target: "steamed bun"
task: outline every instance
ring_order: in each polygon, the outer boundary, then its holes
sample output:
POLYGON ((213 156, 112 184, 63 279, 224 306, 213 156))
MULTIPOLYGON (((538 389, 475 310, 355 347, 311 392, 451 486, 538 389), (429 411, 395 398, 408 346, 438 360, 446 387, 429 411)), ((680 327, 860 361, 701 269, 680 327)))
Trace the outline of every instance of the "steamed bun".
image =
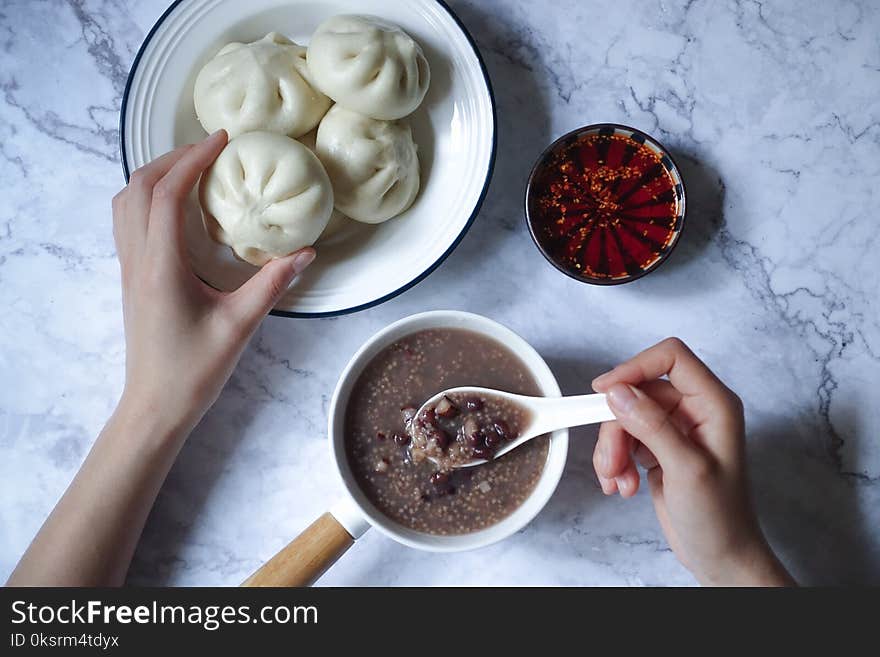
POLYGON ((232 138, 249 131, 267 131, 297 137, 313 129, 330 107, 331 101, 312 86, 306 61, 306 49, 276 33, 271 33, 251 44, 231 43, 226 46, 200 70, 194 88, 194 102, 197 115, 204 129, 210 134, 223 127, 232 138))
MULTIPOLYGON (((326 227, 317 241, 316 245, 325 244, 340 235, 347 232, 346 229, 359 223, 354 221, 335 207, 326 227)), ((313 130, 296 140, 301 143, 314 153, 316 152, 316 146, 317 130, 313 130)))
POLYGON ((333 210, 333 192, 327 173, 315 155, 299 142, 284 136, 267 132, 250 132, 231 140, 201 180, 200 199, 207 230, 216 241, 230 246, 238 257, 256 266, 261 266, 274 257, 281 257, 314 243, 326 227, 333 210))
POLYGON ((398 215, 410 207, 418 193, 420 184, 419 162, 410 127, 404 123, 371 119, 336 105, 327 114, 319 126, 316 142, 316 152, 332 180, 336 207, 350 218, 366 223, 380 223, 398 215))
POLYGON ((398 27, 371 16, 340 15, 331 18, 320 25, 310 41, 307 54, 308 65, 316 85, 341 106, 376 119, 392 120, 401 118, 413 112, 423 100, 430 84, 430 69, 421 47, 408 35, 398 27))
POLYGON ((320 247, 335 241, 337 237, 341 240, 346 238, 350 233, 350 229, 354 226, 363 226, 363 224, 355 221, 345 215, 337 209, 334 209, 326 227, 316 242, 316 246, 320 247))

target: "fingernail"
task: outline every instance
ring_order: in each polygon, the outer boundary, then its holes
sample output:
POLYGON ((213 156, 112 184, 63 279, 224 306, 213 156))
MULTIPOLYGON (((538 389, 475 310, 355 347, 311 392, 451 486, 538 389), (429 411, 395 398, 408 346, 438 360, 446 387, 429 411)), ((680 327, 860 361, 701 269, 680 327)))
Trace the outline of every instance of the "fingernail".
POLYGON ((210 134, 204 141, 214 141, 219 139, 221 135, 225 137, 226 133, 224 129, 220 129, 210 134))
POLYGON ((592 386, 595 390, 597 385, 601 385, 602 381, 607 379, 614 370, 614 368, 594 378, 592 382, 592 386))
POLYGON ((607 392, 607 397, 608 403, 613 411, 618 411, 623 414, 628 414, 631 410, 637 399, 631 387, 627 384, 619 383, 612 386, 607 392))
POLYGON ((617 482, 618 491, 623 495, 629 492, 630 483, 628 479, 624 477, 615 478, 616 484, 617 482))
POLYGON ((308 267, 314 260, 316 256, 316 252, 313 250, 308 250, 299 253, 294 257, 293 262, 294 269, 297 274, 300 273, 308 267))

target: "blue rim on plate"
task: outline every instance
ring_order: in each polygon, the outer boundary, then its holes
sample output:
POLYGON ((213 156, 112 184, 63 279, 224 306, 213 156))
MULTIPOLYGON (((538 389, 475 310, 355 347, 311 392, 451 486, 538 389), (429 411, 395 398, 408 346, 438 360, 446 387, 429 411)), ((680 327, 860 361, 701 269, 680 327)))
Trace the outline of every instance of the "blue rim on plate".
MULTIPOLYGON (((488 92, 492 118, 492 145, 488 169, 482 189, 470 217, 459 234, 448 248, 437 260, 411 281, 394 291, 370 302, 340 310, 324 312, 293 312, 274 309, 270 311, 270 315, 292 318, 321 318, 336 317, 354 313, 380 305, 398 296, 421 282, 437 269, 462 241, 478 215, 487 193, 493 175, 498 143, 498 127, 496 105, 493 88, 484 60, 474 39, 457 15, 444 0, 433 0, 448 13, 464 35, 473 50, 480 67, 488 92)), ((130 89, 140 61, 153 36, 162 24, 178 6, 189 0, 174 0, 148 32, 133 61, 124 89, 121 103, 119 125, 121 163, 126 184, 131 176, 126 154, 125 131, 125 120, 130 89)))

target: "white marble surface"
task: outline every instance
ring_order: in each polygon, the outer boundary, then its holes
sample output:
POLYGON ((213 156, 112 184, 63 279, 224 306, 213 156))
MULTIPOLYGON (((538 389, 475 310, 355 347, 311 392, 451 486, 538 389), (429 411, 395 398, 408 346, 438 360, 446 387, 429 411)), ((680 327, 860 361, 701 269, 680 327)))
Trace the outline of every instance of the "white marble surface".
MULTIPOLYGON (((447 307, 481 312, 518 330, 546 356, 569 394, 582 392, 593 374, 670 334, 682 336, 742 395, 747 408, 754 487, 766 531, 796 575, 806 582, 880 583, 880 344, 877 210, 880 202, 880 11, 874 1, 620 0, 609 2, 502 0, 454 0, 452 4, 479 42, 496 88, 501 134, 497 172, 482 214, 459 249, 425 282, 384 306, 354 316, 317 322, 268 318, 217 405, 195 431, 161 492, 129 577, 135 584, 235 585, 335 500, 339 492, 325 446, 325 411, 337 374, 361 341, 393 319, 424 309, 447 307), (684 169, 691 204, 682 244, 659 272, 628 286, 603 290, 567 280, 546 264, 529 240, 520 210, 523 182, 534 156, 555 136, 582 124, 612 120, 640 127, 667 143, 684 169)), ((110 229, 110 198, 123 183, 117 148, 117 111, 130 63, 144 35, 166 4, 161 0, 1 0, 0 10, 0 580, 7 575, 77 468, 120 393, 124 358, 118 275, 110 229)), ((645 493, 630 502, 602 497, 589 464, 595 431, 576 431, 564 480, 546 509, 526 530, 497 546, 464 555, 438 556, 415 552, 370 532, 321 582, 330 585, 540 584, 559 585, 691 584, 693 580, 668 550, 645 493)))

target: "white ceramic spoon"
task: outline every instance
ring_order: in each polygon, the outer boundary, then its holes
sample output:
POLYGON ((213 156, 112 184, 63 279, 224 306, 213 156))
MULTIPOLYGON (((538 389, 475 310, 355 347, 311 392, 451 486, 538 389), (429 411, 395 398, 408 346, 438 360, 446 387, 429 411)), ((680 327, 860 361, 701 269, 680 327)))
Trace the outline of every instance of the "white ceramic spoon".
MULTIPOLYGON (((535 397, 515 394, 486 388, 472 387, 459 387, 442 391, 429 399, 416 413, 416 417, 420 417, 427 407, 435 407, 446 396, 462 396, 484 398, 495 397, 516 405, 526 413, 527 419, 517 438, 500 446, 492 458, 498 458, 534 438, 560 429, 614 420, 617 419, 608 406, 605 394, 596 394, 562 397, 535 397)), ((471 467, 489 462, 484 459, 475 459, 466 463, 454 464, 455 468, 471 467)))

